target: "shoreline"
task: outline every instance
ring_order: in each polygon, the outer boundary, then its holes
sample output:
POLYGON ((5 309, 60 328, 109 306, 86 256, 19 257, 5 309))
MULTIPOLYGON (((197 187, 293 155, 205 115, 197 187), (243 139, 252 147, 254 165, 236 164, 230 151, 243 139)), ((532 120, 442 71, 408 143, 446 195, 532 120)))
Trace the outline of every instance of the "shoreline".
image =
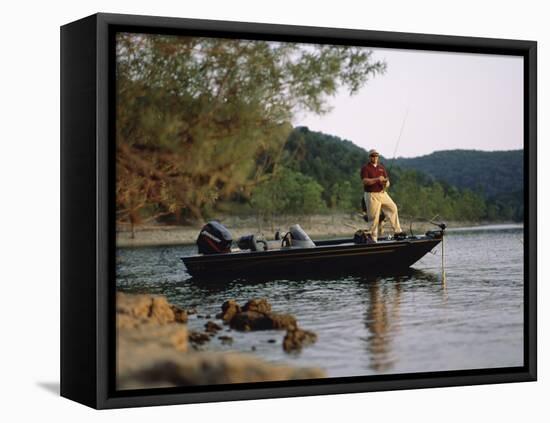
MULTIPOLYGON (((333 215, 318 215, 306 217, 298 216, 290 216, 280 219, 273 224, 259 226, 255 218, 247 218, 227 217, 218 219, 231 231, 235 240, 242 236, 252 234, 260 234, 266 239, 273 239, 275 230, 280 229, 284 231, 291 225, 299 222, 304 231, 313 239, 327 239, 339 237, 353 237, 354 232, 358 229, 364 229, 366 224, 359 215, 341 214, 333 215)), ((194 245, 199 232, 204 223, 194 225, 182 226, 170 225, 158 225, 140 226, 135 228, 135 235, 133 239, 130 229, 121 225, 117 225, 116 242, 116 248, 129 248, 186 245, 194 245)), ((475 222, 469 221, 448 221, 447 228, 451 231, 459 229, 472 229, 489 225, 521 225, 516 222, 488 221, 475 222)), ((435 227, 427 222, 412 222, 412 228, 414 235, 422 234, 435 227)), ((404 217, 401 222, 404 231, 409 232, 411 220, 404 217)), ((391 228, 387 224, 384 231, 391 234, 391 228)))
POLYGON ((116 358, 116 385, 119 390, 187 386, 209 385, 323 378, 327 376, 326 371, 318 367, 275 363, 270 362, 252 351, 246 352, 237 349, 219 350, 219 346, 226 344, 233 345, 235 332, 272 331, 274 339, 284 337, 271 348, 281 348, 287 353, 298 351, 315 343, 318 337, 315 333, 300 328, 296 319, 293 315, 272 311, 272 305, 264 298, 249 299, 242 307, 234 300, 226 300, 219 308, 220 313, 215 316, 200 316, 202 329, 193 331, 189 326, 189 316, 198 313, 195 308, 185 309, 170 303, 164 295, 134 294, 116 291, 116 337, 117 341, 116 358))

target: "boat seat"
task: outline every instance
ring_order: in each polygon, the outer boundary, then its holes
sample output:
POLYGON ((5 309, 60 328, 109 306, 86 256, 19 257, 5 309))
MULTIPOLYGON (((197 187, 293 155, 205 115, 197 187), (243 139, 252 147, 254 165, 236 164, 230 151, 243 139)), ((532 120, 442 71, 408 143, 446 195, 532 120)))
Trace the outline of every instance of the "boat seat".
POLYGON ((247 235, 240 238, 237 242, 238 246, 240 250, 249 250, 254 252, 258 251, 275 250, 281 249, 282 244, 282 240, 277 240, 269 241, 261 239, 256 239, 256 235, 247 235))
POLYGON ((273 240, 271 241, 265 241, 267 246, 267 250, 276 250, 281 249, 282 245, 282 241, 280 240, 273 240))

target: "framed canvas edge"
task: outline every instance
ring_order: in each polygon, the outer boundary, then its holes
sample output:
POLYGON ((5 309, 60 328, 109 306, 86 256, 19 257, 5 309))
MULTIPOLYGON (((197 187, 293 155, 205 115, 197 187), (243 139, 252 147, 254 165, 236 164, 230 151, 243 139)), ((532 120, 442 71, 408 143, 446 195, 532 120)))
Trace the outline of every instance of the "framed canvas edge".
POLYGON ((537 45, 535 41, 508 40, 469 37, 309 27, 143 16, 110 14, 97 14, 97 61, 96 65, 97 81, 97 131, 96 135, 97 225, 96 243, 97 249, 97 295, 95 299, 97 306, 97 361, 96 365, 97 397, 96 408, 112 408, 271 398, 425 388, 530 381, 537 380, 536 321, 537 230, 536 189, 536 129, 537 45), (109 389, 109 372, 113 369, 109 364, 109 344, 113 334, 109 333, 111 318, 114 306, 109 296, 109 260, 113 259, 109 245, 113 232, 109 218, 109 172, 113 171, 113 150, 109 144, 110 130, 109 107, 109 95, 113 95, 113 90, 109 91, 109 29, 119 26, 149 27, 155 30, 166 28, 173 30, 184 29, 270 35, 287 35, 315 39, 372 40, 376 43, 402 45, 406 48, 434 50, 433 46, 438 46, 440 51, 457 51, 486 52, 513 51, 524 56, 526 73, 525 126, 525 145, 528 150, 524 160, 527 167, 525 186, 526 204, 529 208, 525 231, 528 241, 525 246, 527 252, 525 273, 529 275, 525 299, 525 366, 512 371, 493 369, 492 374, 461 375, 459 370, 453 375, 440 376, 436 373, 416 378, 375 381, 332 384, 329 378, 326 384, 276 387, 262 387, 247 389, 215 390, 211 392, 129 395, 112 395, 109 389))
POLYGON ((524 122, 524 140, 529 152, 525 155, 525 164, 528 170, 528 176, 524 182, 525 203, 528 207, 528 223, 524 228, 524 234, 528 235, 528 246, 524 251, 528 258, 524 263, 528 280, 524 282, 528 288, 525 297, 524 305, 527 309, 525 313, 525 332, 527 336, 525 356, 528 370, 533 379, 537 381, 537 362, 538 358, 537 345, 537 296, 538 288, 537 259, 538 255, 537 246, 537 230, 538 226, 537 219, 537 189, 538 185, 537 178, 538 165, 537 160, 537 80, 538 76, 537 69, 537 42, 532 42, 524 57, 527 80, 525 84, 525 92, 529 97, 523 101, 526 107, 524 122))
POLYGON ((97 311, 96 234, 97 228, 95 175, 98 169, 95 162, 96 116, 95 106, 97 95, 95 59, 97 55, 95 37, 97 31, 96 16, 92 15, 60 28, 60 154, 60 328, 60 395, 91 407, 97 406, 97 340, 100 336, 97 332, 97 311))
POLYGON ((346 394, 415 389, 440 388, 507 383, 528 382, 536 380, 528 371, 495 373, 490 375, 466 376, 439 376, 421 377, 414 379, 367 382, 355 382, 331 383, 329 378, 326 384, 280 387, 265 387, 241 389, 219 390, 208 392, 178 393, 139 394, 124 396, 110 397, 98 402, 98 409, 153 406, 230 401, 252 400, 342 394, 346 394))

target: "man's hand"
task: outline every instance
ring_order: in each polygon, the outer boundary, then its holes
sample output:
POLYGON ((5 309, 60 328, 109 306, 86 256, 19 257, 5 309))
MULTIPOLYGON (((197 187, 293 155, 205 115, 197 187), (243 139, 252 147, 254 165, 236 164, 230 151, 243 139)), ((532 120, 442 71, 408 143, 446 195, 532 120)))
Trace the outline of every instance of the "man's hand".
POLYGON ((378 178, 379 182, 383 183, 387 181, 387 179, 383 176, 379 176, 378 178))

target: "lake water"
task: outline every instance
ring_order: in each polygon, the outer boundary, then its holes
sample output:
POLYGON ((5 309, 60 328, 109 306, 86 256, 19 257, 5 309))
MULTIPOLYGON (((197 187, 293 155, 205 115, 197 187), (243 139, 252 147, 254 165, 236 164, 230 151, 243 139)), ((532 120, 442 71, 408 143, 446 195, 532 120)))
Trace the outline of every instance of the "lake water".
POLYGON ((267 298, 275 312, 294 314, 301 328, 314 331, 319 341, 298 353, 286 354, 281 347, 285 331, 229 332, 226 327, 217 335, 230 335, 234 340, 232 345, 224 345, 215 337, 206 347, 212 350, 249 352, 269 361, 297 366, 316 366, 324 369, 330 377, 523 366, 523 228, 514 226, 488 226, 448 231, 445 240, 446 284, 441 283, 441 245, 415 264, 411 274, 389 277, 361 277, 282 279, 257 281, 229 280, 225 284, 197 281, 188 275, 179 257, 196 253, 195 246, 181 246, 123 249, 117 251, 117 288, 129 292, 145 292, 165 295, 171 302, 184 308, 196 307, 201 316, 211 315, 210 319, 191 314, 188 325, 191 330, 202 330, 206 321, 214 319, 224 301, 234 298, 241 305, 251 298, 267 298))

